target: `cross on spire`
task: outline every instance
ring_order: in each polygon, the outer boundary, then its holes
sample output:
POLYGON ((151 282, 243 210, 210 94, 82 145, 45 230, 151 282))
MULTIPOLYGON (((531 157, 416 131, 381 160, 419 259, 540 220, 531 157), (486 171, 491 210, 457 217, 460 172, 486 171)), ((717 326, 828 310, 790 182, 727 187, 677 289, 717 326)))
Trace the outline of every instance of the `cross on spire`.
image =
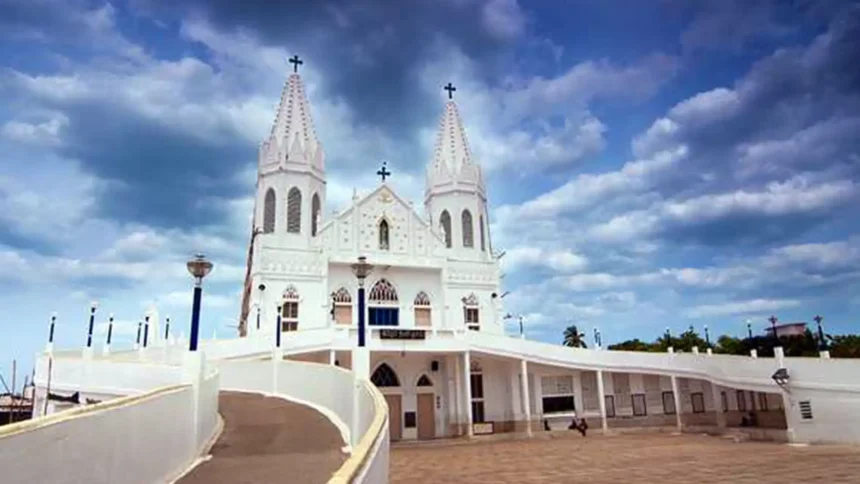
POLYGON ((297 72, 298 68, 299 65, 303 64, 303 61, 296 55, 293 56, 293 57, 288 60, 288 61, 294 65, 294 72, 297 72))
POLYGON ((453 98, 453 92, 456 91, 456 87, 453 86, 451 82, 450 82, 445 86, 442 88, 447 91, 448 91, 448 98, 451 99, 453 98))
POLYGON ((387 162, 385 161, 384 160, 382 166, 380 170, 378 170, 376 174, 381 177, 382 181, 385 182, 386 177, 390 176, 391 172, 386 169, 387 162))

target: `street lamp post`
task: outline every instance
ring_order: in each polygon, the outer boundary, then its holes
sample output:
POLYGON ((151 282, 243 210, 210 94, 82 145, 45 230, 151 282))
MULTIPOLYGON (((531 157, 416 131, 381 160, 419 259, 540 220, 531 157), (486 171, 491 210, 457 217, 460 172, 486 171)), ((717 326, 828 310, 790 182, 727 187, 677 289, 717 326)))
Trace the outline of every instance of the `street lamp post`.
POLYGON ((595 347, 597 348, 601 348, 602 344, 601 334, 599 329, 596 326, 593 331, 594 333, 594 337, 595 347))
POLYGON ((816 315, 813 319, 817 322, 817 329, 819 340, 819 347, 820 351, 827 351, 827 344, 825 340, 822 323, 823 319, 820 315, 816 315))
POLYGON ((147 314, 145 317, 144 328, 143 342, 143 346, 145 349, 148 345, 148 336, 150 324, 149 322, 151 317, 147 314))
POLYGON ((667 347, 671 347, 672 346, 670 329, 667 325, 665 333, 667 343, 667 347))
POLYGON ((135 349, 138 349, 140 345, 141 340, 142 326, 142 322, 139 321, 138 324, 136 339, 135 345, 135 349))
POLYGON ((748 333, 748 338, 751 339, 752 339, 751 321, 752 320, 747 319, 746 322, 748 333))
POLYGON ((365 256, 360 256, 357 263, 352 264, 351 268, 358 280, 358 347, 365 347, 365 290, 364 286, 365 280, 374 267, 368 263, 365 256))
POLYGON ((187 262, 186 266, 189 273, 194 277, 195 281, 193 296, 192 316, 191 325, 191 333, 189 345, 189 350, 196 353, 198 346, 200 309, 202 293, 202 279, 211 272, 214 265, 201 254, 197 254, 187 262))
POLYGON ((282 306, 277 304, 276 309, 277 313, 276 314, 276 326, 275 330, 276 338, 275 342, 276 344, 276 348, 280 348, 281 344, 282 322, 281 318, 282 312, 282 306))
POLYGON ((707 325, 704 325, 704 329, 706 344, 706 345, 709 349, 711 345, 710 343, 709 334, 709 329, 707 325))
POLYGON ((778 318, 773 315, 767 320, 771 323, 772 327, 772 334, 775 340, 778 342, 778 337, 776 325, 778 318))
POLYGON ((165 330, 164 339, 166 343, 169 339, 170 319, 169 315, 166 317, 165 330))
POLYGON ((87 348, 92 348, 92 338, 93 334, 95 313, 98 305, 97 302, 92 302, 90 306, 90 315, 88 328, 87 341, 87 348))
POLYGON ((49 334, 47 349, 50 352, 53 348, 53 344, 55 328, 56 321, 57 317, 57 313, 53 312, 51 316, 49 334))

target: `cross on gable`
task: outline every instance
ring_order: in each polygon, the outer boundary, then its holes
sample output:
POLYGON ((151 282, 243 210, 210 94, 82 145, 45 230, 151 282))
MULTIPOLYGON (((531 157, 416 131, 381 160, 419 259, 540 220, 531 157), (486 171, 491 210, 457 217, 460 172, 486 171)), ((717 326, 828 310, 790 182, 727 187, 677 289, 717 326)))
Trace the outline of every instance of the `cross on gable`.
POLYGON ((385 182, 386 177, 390 176, 391 172, 387 171, 386 164, 388 163, 384 160, 381 169, 376 172, 377 175, 381 177, 382 181, 385 182))
POLYGON ((457 90, 456 89, 452 84, 450 81, 446 86, 443 87, 444 90, 448 91, 448 96, 451 100, 453 96, 453 92, 457 90))
POLYGON ((288 60, 288 61, 294 65, 294 72, 297 72, 298 66, 304 63, 303 62, 297 55, 294 55, 293 57, 288 60))

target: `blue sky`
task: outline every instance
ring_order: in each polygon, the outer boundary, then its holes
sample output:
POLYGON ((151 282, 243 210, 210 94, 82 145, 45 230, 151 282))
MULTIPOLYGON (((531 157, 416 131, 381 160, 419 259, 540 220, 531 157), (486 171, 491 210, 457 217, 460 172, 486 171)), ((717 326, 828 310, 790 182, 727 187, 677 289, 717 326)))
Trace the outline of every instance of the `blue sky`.
POLYGON ((759 330, 772 313, 784 321, 808 320, 821 313, 830 332, 855 332, 860 305, 860 231, 856 211, 860 193, 860 7, 852 2, 684 1, 627 2, 479 0, 372 2, 164 1, 0 0, 0 355, 0 371, 6 372, 13 357, 28 363, 45 342, 50 311, 59 311, 58 343, 67 347, 84 344, 88 301, 100 301, 100 320, 112 311, 121 323, 118 338, 129 342, 145 308, 153 302, 179 326, 187 327, 191 285, 183 263, 195 251, 205 251, 217 264, 205 287, 203 335, 229 335, 236 319, 250 223, 257 145, 268 132, 292 54, 300 54, 318 133, 328 153, 329 210, 343 206, 354 188, 372 190, 380 160, 388 160, 398 192, 419 203, 446 82, 453 82, 472 148, 488 175, 493 245, 503 251, 508 310, 524 314, 530 336, 555 342, 572 322, 588 332, 597 325, 608 342, 708 325, 714 333, 742 333, 748 317, 759 330))

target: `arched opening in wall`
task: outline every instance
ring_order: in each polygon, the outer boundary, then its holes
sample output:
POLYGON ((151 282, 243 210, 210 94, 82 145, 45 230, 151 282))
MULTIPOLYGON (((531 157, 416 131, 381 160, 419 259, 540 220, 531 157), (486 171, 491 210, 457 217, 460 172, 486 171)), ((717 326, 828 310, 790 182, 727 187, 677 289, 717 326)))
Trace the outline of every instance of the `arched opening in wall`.
POLYGON ((433 387, 433 383, 432 382, 426 374, 424 374, 419 378, 416 384, 417 387, 433 387))
POLYGON ((371 377, 371 382, 379 388, 399 387, 400 385, 399 379, 393 369, 385 363, 383 363, 377 367, 371 377))
POLYGON ((400 383, 397 375, 391 367, 385 363, 381 363, 376 369, 371 376, 371 382, 379 388, 386 390, 394 390, 385 392, 384 396, 389 409, 389 428, 390 440, 395 441, 400 440, 402 435, 402 426, 401 395, 399 392, 400 383))
POLYGON ((299 294, 295 286, 289 285, 285 290, 282 296, 281 332, 298 330, 299 306, 299 294))
POLYGON ((479 219, 480 241, 480 247, 482 252, 486 251, 485 236, 485 231, 484 220, 483 215, 479 215, 479 219))
POLYGON ((352 299, 350 293, 345 287, 342 287, 332 294, 334 317, 335 323, 343 325, 351 325, 353 320, 352 317, 352 299))
POLYGON ((321 208, 320 199, 318 194, 314 193, 312 197, 311 220, 311 235, 315 237, 318 231, 318 226, 320 222, 320 214, 321 208))
POLYGON ((462 229, 462 239, 463 247, 470 248, 474 247, 474 242, 473 223, 472 216, 469 210, 463 210, 461 215, 462 229))
POLYGON ((395 326, 399 325, 399 302, 396 290, 392 284, 386 279, 380 279, 371 289, 368 296, 368 307, 369 325, 374 326, 395 326))
POLYGON ((414 302, 414 309, 415 327, 432 327, 431 310, 431 302, 429 297, 423 290, 416 295, 414 302))
POLYGON ((264 200, 263 225, 263 233, 272 233, 275 229, 276 207, 276 197, 274 189, 269 188, 266 193, 264 200))
POLYGON ((378 229, 378 234, 379 250, 388 251, 390 246, 389 243, 389 226, 388 222, 384 218, 379 222, 378 229))
POLYGON ((473 292, 469 296, 462 299, 464 312, 464 321, 467 329, 477 331, 480 329, 479 309, 479 303, 477 298, 473 292))
POLYGON ((302 196, 300 190, 296 187, 294 187, 289 190, 287 198, 287 233, 300 233, 301 229, 301 210, 302 196))
POLYGON ((447 248, 452 248, 451 219, 450 215, 447 210, 446 210, 441 213, 440 218, 440 226, 444 236, 445 243, 447 248))
POLYGON ((474 423, 481 423, 485 422, 485 413, 483 387, 483 378, 482 367, 478 361, 472 360, 470 367, 470 380, 472 419, 474 423))

